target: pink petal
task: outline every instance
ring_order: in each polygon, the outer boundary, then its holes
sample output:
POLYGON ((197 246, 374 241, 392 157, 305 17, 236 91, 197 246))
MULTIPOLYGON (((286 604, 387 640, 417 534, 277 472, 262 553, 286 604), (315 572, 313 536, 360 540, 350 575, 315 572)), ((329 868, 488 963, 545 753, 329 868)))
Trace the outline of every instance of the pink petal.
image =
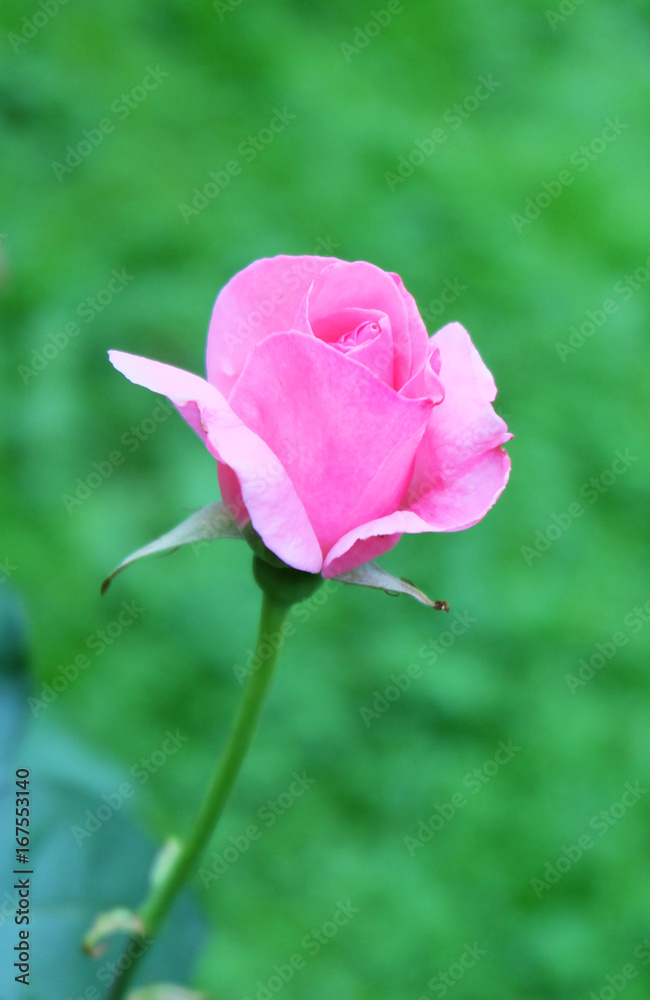
MULTIPOLYGON (((402 536, 401 533, 389 534, 379 534, 365 538, 356 538, 358 532, 363 531, 366 526, 348 534, 330 550, 324 562, 323 576, 327 578, 347 572, 375 559, 391 549, 397 544, 402 536), (354 537, 355 539, 347 550, 344 549, 354 537), (343 554, 338 557, 335 553, 340 549, 343 554)), ((391 515, 381 520, 387 522, 391 515)))
MULTIPOLYGON (((231 396, 230 405, 247 426, 257 433, 282 461, 305 508, 324 553, 340 538, 359 524, 397 509, 411 476, 414 456, 433 406, 430 400, 409 400, 398 395, 364 367, 318 339, 294 332, 277 334, 256 345, 231 396)), ((266 541, 263 525, 257 529, 266 541)))
POLYGON ((217 465, 219 486, 222 498, 235 519, 238 527, 243 528, 251 519, 243 499, 241 487, 237 475, 231 467, 219 461, 217 465))
POLYGON ((510 458, 504 450, 499 447, 479 457, 472 466, 442 489, 432 491, 407 510, 399 510, 354 529, 340 539, 325 556, 322 575, 328 578, 350 570, 393 547, 402 533, 419 533, 431 531, 445 532, 466 529, 477 523, 495 503, 507 483, 510 470, 510 458))
POLYGON ((322 574, 326 579, 349 571, 389 550, 397 543, 403 533, 418 533, 432 530, 422 519, 412 512, 398 510, 355 528, 342 537, 328 552, 323 565, 322 574))
POLYGON ((494 381, 465 329, 459 323, 452 323, 443 328, 431 338, 432 348, 440 350, 440 368, 439 377, 445 389, 445 400, 436 407, 435 416, 430 422, 418 451, 411 492, 419 497, 429 490, 444 488, 456 478, 466 465, 512 437, 503 419, 496 414, 491 404, 497 392, 494 381))
MULTIPOLYGON (((390 320, 385 314, 374 310, 363 310, 345 309, 338 315, 342 325, 347 320, 352 326, 352 334, 331 342, 332 346, 376 374, 383 382, 392 387, 394 380, 393 341, 390 320)), ((329 332, 333 332, 331 323, 329 332)))
MULTIPOLYGON (((324 562, 323 575, 329 577, 349 570, 362 563, 378 538, 396 538, 401 533, 462 530, 478 522, 494 504, 505 487, 510 473, 510 458, 500 445, 511 438, 504 421, 495 413, 491 404, 497 392, 494 381, 463 327, 456 323, 445 327, 432 338, 429 368, 425 380, 434 377, 439 350, 439 377, 445 392, 444 400, 435 406, 418 449, 413 477, 399 510, 355 528, 337 542, 327 554, 324 562)), ((401 394, 420 391, 425 374, 421 373, 405 386, 401 394)))
POLYGON ((400 395, 410 398, 420 398, 427 396, 433 399, 437 405, 445 398, 445 389, 439 376, 440 366, 440 352, 431 339, 428 345, 428 355, 420 369, 408 381, 400 390, 400 395))
POLYGON ((496 447, 479 456, 454 475, 446 479, 437 487, 411 502, 409 509, 423 519, 432 531, 451 531, 465 529, 477 523, 495 503, 507 484, 510 472, 510 458, 502 447, 496 447))
POLYGON ((226 284, 217 297, 210 322, 206 353, 207 377, 227 398, 253 346, 266 336, 294 328, 294 322, 299 306, 315 276, 337 258, 279 255, 258 260, 239 272, 226 284))
POLYGON ((400 276, 392 272, 388 272, 398 288, 406 307, 409 327, 411 351, 411 362, 408 377, 412 378, 422 367, 429 355, 429 338, 427 329, 417 307, 415 299, 406 289, 400 276))
POLYGON ((109 356, 112 364, 133 382, 167 396, 205 443, 212 455, 235 472, 241 489, 242 498, 254 526, 263 537, 268 547, 289 565, 308 572, 319 572, 322 564, 322 554, 304 507, 297 495, 285 470, 271 450, 234 412, 217 389, 201 378, 178 368, 118 351, 110 351, 109 356))
POLYGON ((297 320, 297 329, 307 332, 312 332, 321 339, 328 340, 334 339, 327 334, 327 325, 332 315, 345 308, 367 309, 385 313, 390 321, 393 338, 394 368, 394 387, 399 389, 412 374, 413 352, 420 353, 417 343, 424 335, 424 345, 421 351, 423 361, 426 356, 427 340, 424 326, 415 328, 412 339, 409 324, 409 310, 407 300, 391 275, 372 264, 361 261, 354 262, 336 261, 324 269, 315 279, 301 305, 297 320))

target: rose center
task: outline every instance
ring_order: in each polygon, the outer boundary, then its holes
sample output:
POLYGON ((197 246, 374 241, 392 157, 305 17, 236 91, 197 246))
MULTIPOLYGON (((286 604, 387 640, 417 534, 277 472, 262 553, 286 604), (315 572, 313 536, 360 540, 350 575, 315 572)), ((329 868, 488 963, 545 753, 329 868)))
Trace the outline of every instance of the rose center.
POLYGON ((345 332, 333 346, 337 347, 344 352, 354 349, 369 341, 373 340, 381 331, 381 327, 377 322, 371 321, 367 321, 360 324, 354 329, 345 332))

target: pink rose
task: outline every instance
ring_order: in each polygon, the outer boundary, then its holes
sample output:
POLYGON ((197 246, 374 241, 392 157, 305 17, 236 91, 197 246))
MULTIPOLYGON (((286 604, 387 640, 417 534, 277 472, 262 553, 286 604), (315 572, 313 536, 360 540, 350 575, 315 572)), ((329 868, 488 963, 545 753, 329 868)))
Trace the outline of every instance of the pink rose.
POLYGON ((413 299, 398 276, 365 262, 344 262, 335 258, 278 256, 257 261, 234 276, 216 298, 207 343, 207 380, 170 365, 111 350, 111 363, 133 382, 168 396, 217 461, 221 494, 241 527, 250 521, 269 549, 293 568, 330 577, 349 571, 394 547, 402 533, 460 530, 480 521, 504 489, 511 464, 502 444, 512 436, 491 405, 496 393, 495 383, 461 324, 451 322, 430 338, 413 299))

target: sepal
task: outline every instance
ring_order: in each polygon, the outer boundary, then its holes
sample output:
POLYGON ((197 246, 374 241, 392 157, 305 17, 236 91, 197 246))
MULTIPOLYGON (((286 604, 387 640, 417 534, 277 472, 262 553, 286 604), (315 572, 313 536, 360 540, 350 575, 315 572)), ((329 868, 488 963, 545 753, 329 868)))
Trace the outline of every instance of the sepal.
POLYGON ((391 595, 405 594, 412 597, 421 603, 436 610, 443 610, 449 612, 448 602, 439 600, 434 601, 413 585, 410 581, 396 577, 386 571, 375 562, 368 562, 348 572, 333 577, 333 579, 346 584, 380 589, 391 595))
POLYGON ((167 533, 152 542, 137 550, 122 561, 104 581, 101 588, 101 594, 105 593, 115 576, 133 563, 147 556, 199 541, 220 538, 232 538, 239 539, 243 537, 232 515, 223 503, 219 502, 204 507, 167 533))
POLYGON ((278 566, 273 565, 264 558, 254 555, 253 560, 253 574, 256 582, 268 598, 278 605, 288 608, 295 604, 310 598, 323 583, 323 577, 319 574, 313 574, 297 570, 282 563, 278 566))

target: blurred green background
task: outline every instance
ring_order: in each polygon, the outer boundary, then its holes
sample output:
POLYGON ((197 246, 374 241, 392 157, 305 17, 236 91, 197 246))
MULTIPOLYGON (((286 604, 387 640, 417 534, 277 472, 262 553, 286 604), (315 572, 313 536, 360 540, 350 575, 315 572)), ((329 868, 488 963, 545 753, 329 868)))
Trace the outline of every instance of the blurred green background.
MULTIPOLYGON (((140 564, 99 597, 98 584, 117 560, 217 497, 215 465, 178 415, 152 420, 158 400, 111 370, 105 350, 116 347, 203 373, 205 334, 215 294, 236 271, 263 255, 329 252, 399 272, 433 331, 452 319, 466 325, 500 388, 496 406, 514 431, 511 483, 493 511, 471 531, 406 538, 381 562, 465 615, 466 629, 449 643, 450 618, 378 592, 342 588, 295 622, 257 739, 207 861, 256 822, 263 833, 209 886, 196 876, 185 904, 198 932, 164 976, 228 1000, 255 997, 294 953, 306 962, 282 988, 283 996, 349 1000, 455 998, 549 1000, 603 997, 622 982, 630 999, 649 995, 649 741, 648 406, 650 75, 648 4, 631 2, 399 4, 259 2, 184 4, 179 1, 25 5, 8 0, 2 14, 2 179, 3 453, 1 598, 20 597, 27 612, 33 697, 60 687, 52 704, 30 707, 11 689, 28 716, 27 744, 13 738, 12 766, 32 767, 39 856, 70 887, 67 900, 37 882, 32 899, 38 937, 30 1000, 93 999, 97 968, 77 954, 77 932, 56 936, 57 920, 83 897, 89 907, 139 903, 149 857, 169 833, 183 834, 206 783, 241 691, 233 670, 254 642, 259 601, 245 546, 227 541, 140 564), (127 781, 135 793, 81 845, 71 831, 127 781), (315 780, 271 825, 263 805, 287 792, 295 770, 315 780), (234 159, 242 169, 195 214, 181 208, 234 159), (189 737, 140 783, 132 770, 161 749, 167 729, 189 737), (311 936, 348 900, 358 912, 315 951, 311 936), (252 157, 252 143, 277 109, 295 117, 252 157), (392 704, 380 697, 413 663, 422 673, 392 704), (500 741, 520 748, 503 765, 492 764, 500 741), (135 600, 137 613, 121 630, 110 623, 135 600), (143 850, 118 846, 127 821, 143 850), (90 664, 69 682, 64 674, 82 653, 90 664), (118 292, 106 292, 113 270, 125 276, 118 292), (83 503, 65 502, 91 476, 83 503)), ((2 997, 24 996, 5 963, 2 997)), ((10 919, 0 932, 13 945, 10 919)))

